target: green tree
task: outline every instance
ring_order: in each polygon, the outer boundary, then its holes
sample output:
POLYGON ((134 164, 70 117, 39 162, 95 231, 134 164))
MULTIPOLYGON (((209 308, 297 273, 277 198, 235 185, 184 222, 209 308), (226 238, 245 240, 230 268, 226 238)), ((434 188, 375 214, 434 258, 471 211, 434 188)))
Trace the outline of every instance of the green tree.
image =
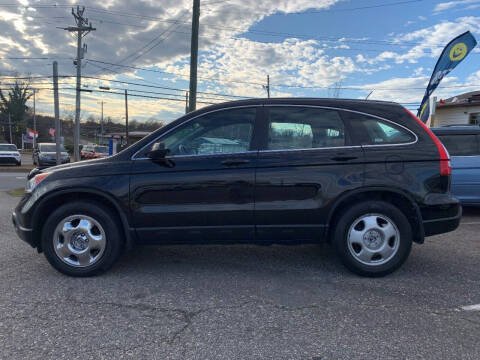
POLYGON ((21 138, 21 134, 25 132, 26 127, 25 116, 29 108, 26 104, 27 102, 33 94, 29 81, 23 82, 16 80, 15 83, 6 96, 0 88, 0 111, 6 116, 11 115, 13 142, 18 144, 21 138))

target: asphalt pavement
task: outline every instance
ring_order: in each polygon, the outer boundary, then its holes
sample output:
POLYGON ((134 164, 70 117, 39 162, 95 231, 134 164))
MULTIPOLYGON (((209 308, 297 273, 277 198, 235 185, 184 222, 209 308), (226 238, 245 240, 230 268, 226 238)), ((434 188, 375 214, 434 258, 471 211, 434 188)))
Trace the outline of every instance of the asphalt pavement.
POLYGON ((0 191, 0 359, 7 359, 345 359, 480 359, 480 214, 480 210, 468 209, 460 227, 456 232, 428 238, 425 245, 415 245, 407 263, 393 275, 378 279, 361 278, 348 272, 338 261, 331 247, 324 245, 259 247, 255 246, 200 246, 138 247, 123 256, 118 264, 102 276, 83 279, 69 278, 55 271, 40 254, 17 238, 11 225, 10 214, 18 200, 0 191))
POLYGON ((27 176, 28 173, 24 172, 0 172, 0 191, 5 191, 25 187, 27 176))

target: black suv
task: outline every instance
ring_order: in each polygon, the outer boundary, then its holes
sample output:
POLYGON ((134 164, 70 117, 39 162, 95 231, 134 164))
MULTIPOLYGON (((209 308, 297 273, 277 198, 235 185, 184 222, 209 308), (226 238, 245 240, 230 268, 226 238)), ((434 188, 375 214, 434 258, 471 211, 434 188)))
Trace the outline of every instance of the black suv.
POLYGON ((49 262, 61 272, 75 276, 88 276, 104 271, 114 263, 123 248, 130 248, 134 243, 151 244, 222 244, 231 243, 282 244, 331 242, 345 266, 356 273, 369 276, 380 276, 394 271, 407 259, 413 242, 423 243, 425 237, 454 230, 460 223, 461 205, 450 193, 450 165, 448 153, 433 133, 404 108, 396 103, 337 99, 257 99, 216 105, 188 114, 151 134, 113 157, 59 166, 44 170, 35 170, 30 174, 25 194, 13 213, 13 222, 19 236, 45 254, 49 262))

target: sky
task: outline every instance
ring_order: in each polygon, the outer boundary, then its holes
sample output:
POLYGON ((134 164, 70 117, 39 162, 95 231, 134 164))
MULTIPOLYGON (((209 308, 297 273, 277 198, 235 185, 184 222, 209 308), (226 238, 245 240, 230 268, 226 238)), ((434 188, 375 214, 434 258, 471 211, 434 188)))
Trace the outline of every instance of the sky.
MULTIPOLYGON (((215 103, 247 97, 266 97, 265 85, 269 74, 271 97, 333 97, 369 99, 396 101, 412 109, 418 107, 435 64, 443 48, 451 39, 468 30, 480 41, 480 0, 435 1, 425 0, 201 0, 198 78, 198 108, 215 103)), ((104 115, 112 117, 116 121, 124 121, 124 88, 129 92, 129 118, 141 121, 158 120, 167 123, 185 114, 185 91, 189 86, 190 51, 192 0, 132 1, 125 0, 85 1, 81 3, 25 0, 0 3, 0 79, 2 88, 8 87, 14 76, 32 76, 32 86, 38 89, 36 109, 39 113, 53 115, 53 94, 50 77, 54 59, 59 63, 59 76, 75 76, 76 37, 62 28, 74 25, 71 6, 85 6, 85 15, 96 29, 83 38, 88 47, 83 60, 83 87, 94 92, 82 92, 82 120, 100 115, 100 102, 104 100, 104 115), (100 86, 110 88, 112 93, 98 92, 100 86)), ((439 98, 446 98, 470 91, 480 90, 480 46, 475 49, 452 73, 447 76, 434 94, 439 98)), ((63 77, 60 82, 61 117, 73 114, 75 107, 74 77, 63 77)))

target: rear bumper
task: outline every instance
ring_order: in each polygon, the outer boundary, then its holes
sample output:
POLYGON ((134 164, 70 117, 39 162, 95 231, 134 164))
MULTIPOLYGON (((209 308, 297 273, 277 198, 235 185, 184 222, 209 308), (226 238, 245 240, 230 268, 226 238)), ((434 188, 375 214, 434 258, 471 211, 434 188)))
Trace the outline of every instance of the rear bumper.
POLYGON ((33 236, 33 232, 32 229, 26 228, 22 226, 19 222, 15 213, 16 212, 12 213, 12 222, 14 227, 17 234, 20 238, 21 239, 26 242, 33 247, 35 247, 33 236))
POLYGON ((426 237, 453 231, 459 227, 462 215, 462 207, 458 199, 455 198, 449 194, 430 194, 425 200, 425 204, 426 206, 421 209, 425 234, 426 237))

